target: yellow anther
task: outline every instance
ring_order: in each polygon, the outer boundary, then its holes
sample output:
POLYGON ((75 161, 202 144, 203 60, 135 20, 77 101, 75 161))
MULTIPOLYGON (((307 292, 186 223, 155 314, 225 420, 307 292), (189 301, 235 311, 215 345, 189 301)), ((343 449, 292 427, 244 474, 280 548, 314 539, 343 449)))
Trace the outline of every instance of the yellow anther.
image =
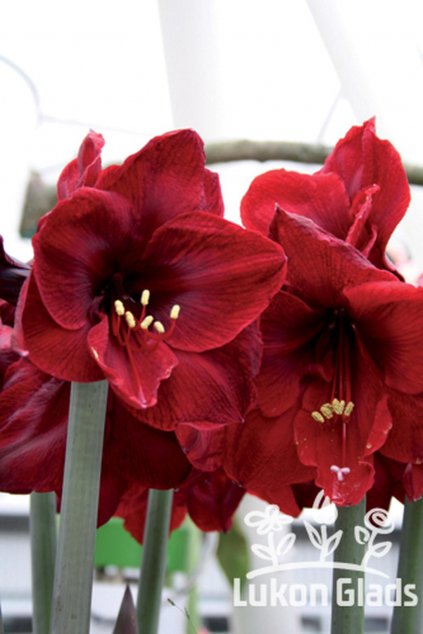
POLYGON ((343 400, 339 400, 335 397, 332 402, 332 407, 334 412, 338 415, 342 415, 344 411, 345 405, 345 401, 343 400))
POLYGON ((311 416, 315 421, 320 423, 324 423, 325 420, 321 413, 317 411, 313 411, 311 414, 311 416))
POLYGON ((177 320, 179 316, 180 312, 180 307, 178 304, 174 304, 170 312, 170 318, 173 320, 177 320))
POLYGON ((136 321, 133 314, 129 311, 126 311, 125 314, 125 318, 127 323, 130 328, 135 328, 136 324, 136 321))
POLYGON ((350 416, 354 408, 354 403, 351 401, 349 401, 346 405, 344 411, 344 415, 346 416, 350 416))
POLYGON ((331 404, 329 403, 324 403, 320 408, 321 413, 323 414, 325 418, 329 419, 333 418, 333 409, 331 404))
POLYGON ((154 317, 150 315, 147 315, 140 324, 141 329, 146 330, 147 330, 154 320, 154 317))
POLYGON ((115 300, 114 302, 114 306, 116 314, 119 316, 123 316, 125 313, 125 309, 123 304, 121 300, 115 300))
POLYGON ((163 325, 160 321, 155 321, 153 325, 153 326, 155 329, 159 334, 163 334, 165 333, 165 329, 163 325))
POLYGON ((150 291, 147 289, 146 289, 142 291, 142 292, 140 301, 143 306, 147 306, 149 304, 150 296, 150 291))

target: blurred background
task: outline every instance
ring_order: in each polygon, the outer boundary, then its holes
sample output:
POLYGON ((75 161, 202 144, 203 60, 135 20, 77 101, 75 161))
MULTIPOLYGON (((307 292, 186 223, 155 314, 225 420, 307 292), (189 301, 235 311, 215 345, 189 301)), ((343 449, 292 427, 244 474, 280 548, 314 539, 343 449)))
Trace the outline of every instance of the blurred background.
MULTIPOLYGON (((35 190, 54 184, 62 168, 76 155, 79 145, 89 128, 104 134, 104 164, 120 161, 143 146, 151 137, 174 128, 189 127, 196 129, 207 143, 241 139, 298 142, 331 146, 353 126, 375 115, 378 135, 393 142, 407 163, 423 166, 423 4, 417 0, 243 0, 122 0, 118 3, 107 1, 18 0, 0 3, 0 201, 1 229, 7 252, 23 260, 31 259, 31 240, 21 235, 22 219, 30 181, 35 190)), ((27 598, 30 588, 25 552, 26 501, 1 495, 0 542, 8 546, 1 552, 11 552, 7 539, 15 540, 23 559, 0 557, 0 595, 10 591, 11 569, 27 581, 14 592, 27 598)), ((239 221, 239 202, 255 175, 278 165, 311 172, 320 166, 275 162, 242 161, 212 166, 220 174, 228 218, 239 221)), ((412 186, 412 207, 395 234, 393 248, 403 251, 409 280, 414 281, 423 269, 423 189, 412 186)), ((230 602, 224 580, 207 582, 205 586, 218 589, 222 598, 221 613, 226 618, 230 602)), ((322 620, 302 620, 297 631, 325 631, 322 620)), ((384 631, 383 619, 373 631, 384 631)), ((176 632, 174 620, 168 632, 176 632)))

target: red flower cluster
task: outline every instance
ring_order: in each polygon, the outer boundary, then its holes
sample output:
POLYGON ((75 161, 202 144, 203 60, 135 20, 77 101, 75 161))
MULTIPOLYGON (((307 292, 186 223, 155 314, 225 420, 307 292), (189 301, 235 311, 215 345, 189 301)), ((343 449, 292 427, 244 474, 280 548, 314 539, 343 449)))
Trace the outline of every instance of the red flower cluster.
MULTIPOLYGON (((353 129, 338 144, 318 174, 305 175, 278 169, 256 178, 242 202, 242 216, 247 227, 267 235, 283 246, 288 259, 288 273, 284 284, 260 319, 264 348, 261 369, 256 381, 258 390, 257 407, 242 428, 229 430, 232 445, 226 460, 228 473, 258 494, 283 506, 279 491, 282 486, 312 479, 334 501, 342 506, 357 503, 374 484, 374 454, 378 451, 414 471, 423 459, 423 439, 420 413, 423 402, 423 348, 421 342, 423 327, 423 291, 398 280, 385 256, 385 248, 392 231, 405 212, 409 199, 409 189, 399 156, 391 145, 375 136, 373 120, 353 129)), ((412 498, 423 495, 423 488, 411 487, 409 479, 404 481, 412 498)))
POLYGON ((133 487, 167 488, 179 486, 193 470, 178 439, 188 437, 190 428, 214 428, 243 421, 254 395, 252 379, 257 371, 261 352, 256 320, 280 286, 285 275, 286 259, 282 248, 254 232, 247 231, 223 219, 223 206, 217 176, 205 168, 202 142, 194 132, 185 130, 155 138, 141 151, 127 159, 123 165, 101 169, 102 137, 92 132, 84 140, 77 159, 65 168, 58 182, 58 205, 42 218, 33 240, 34 258, 32 268, 13 262, 3 251, 0 279, 5 299, 19 296, 13 341, 22 357, 7 366, 0 395, 0 489, 17 492, 54 490, 60 495, 63 469, 70 381, 88 382, 107 378, 111 389, 108 402, 99 519, 105 521, 133 487))
POLYGON ((108 380, 110 386, 103 460, 99 522, 115 513, 125 518, 127 528, 140 540, 148 488, 176 487, 172 526, 179 524, 187 511, 203 530, 225 530, 245 490, 253 493, 291 513, 298 512, 317 485, 338 505, 356 504, 369 491, 369 498, 385 504, 392 494, 416 497, 423 495, 423 437, 419 413, 423 411, 423 289, 406 284, 385 255, 387 242, 409 204, 409 189, 400 158, 391 144, 376 137, 373 120, 352 129, 335 148, 319 172, 309 175, 274 169, 254 180, 241 204, 245 230, 225 220, 217 176, 205 168, 202 144, 196 133, 186 130, 157 137, 121 165, 101 169, 102 136, 90 132, 75 159, 65 168, 58 182, 58 205, 42 219, 34 239, 34 261, 31 269, 0 253, 0 288, 2 324, 0 354, 0 490, 19 492, 61 490, 70 381, 108 380), (12 334, 14 307, 19 294, 12 334))

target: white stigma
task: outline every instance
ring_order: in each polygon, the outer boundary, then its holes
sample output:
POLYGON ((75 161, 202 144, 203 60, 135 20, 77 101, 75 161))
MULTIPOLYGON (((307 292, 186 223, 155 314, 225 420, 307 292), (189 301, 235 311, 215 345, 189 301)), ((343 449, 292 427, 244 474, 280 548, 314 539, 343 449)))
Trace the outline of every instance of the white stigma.
POLYGON ((340 482, 344 480, 344 475, 348 475, 351 471, 349 467, 340 467, 336 465, 332 465, 329 470, 337 475, 338 482, 339 481, 340 482))

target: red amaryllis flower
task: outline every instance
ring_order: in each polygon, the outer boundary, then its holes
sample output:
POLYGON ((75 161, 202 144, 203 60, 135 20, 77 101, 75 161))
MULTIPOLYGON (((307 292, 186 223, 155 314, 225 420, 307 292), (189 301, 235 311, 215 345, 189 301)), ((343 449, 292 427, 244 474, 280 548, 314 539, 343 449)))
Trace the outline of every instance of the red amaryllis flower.
MULTIPOLYGON (((61 497, 64 464, 70 391, 70 383, 56 379, 42 372, 24 358, 8 366, 0 396, 0 490, 15 493, 54 491, 61 497)), ((106 521, 115 511, 121 499, 133 485, 157 488, 168 488, 177 486, 186 479, 192 468, 181 449, 174 433, 157 430, 133 417, 111 390, 108 399, 100 490, 99 523, 106 521)))
MULTIPOLYGON (((283 245, 290 263, 286 285, 276 297, 260 319, 264 346, 262 366, 257 378, 259 419, 244 427, 242 444, 235 438, 231 449, 236 456, 237 448, 244 448, 235 465, 232 457, 229 473, 233 478, 245 462, 250 468, 248 488, 270 481, 271 473, 276 482, 279 467, 284 484, 289 482, 289 471, 294 469, 293 482, 298 478, 296 458, 291 449, 293 437, 297 447, 298 459, 303 465, 316 468, 315 481, 332 500, 342 505, 354 504, 360 500, 373 483, 372 454, 384 445, 391 426, 411 429, 415 422, 412 404, 423 389, 423 349, 420 342, 423 329, 423 291, 398 281, 392 274, 375 268, 354 248, 317 227, 311 220, 278 211, 271 228, 272 237, 283 245), (258 428, 263 435, 257 459, 251 450, 258 428), (407 412, 403 404, 403 399, 411 404, 407 412)), ((305 481, 307 473, 303 472, 299 481, 305 481)))
POLYGON ((309 175, 283 169, 273 170, 257 177, 252 183, 242 202, 241 213, 245 227, 267 234, 274 214, 275 202, 286 211, 310 218, 325 230, 355 246, 380 268, 392 269, 385 257, 386 245, 393 231, 408 207, 410 196, 407 178, 399 155, 392 145, 376 136, 374 120, 370 119, 361 126, 352 127, 344 139, 340 140, 325 162, 323 168, 314 174, 309 175))
POLYGON ((33 240, 35 256, 32 273, 21 295, 19 323, 31 361, 42 370, 59 379, 86 382, 106 378, 115 392, 131 407, 144 409, 156 405, 160 386, 160 400, 167 401, 167 415, 171 419, 184 419, 183 409, 192 396, 191 382, 201 384, 204 395, 210 387, 215 402, 230 402, 233 386, 218 378, 229 357, 215 352, 230 342, 260 314, 280 285, 284 275, 285 259, 280 247, 221 218, 222 204, 217 176, 205 169, 202 142, 194 132, 187 130, 158 137, 120 166, 99 170, 98 157, 102 143, 96 138, 86 141, 80 162, 65 171, 60 181, 59 192, 64 198, 43 219, 33 240), (169 376, 178 386, 178 396, 169 376), (172 395, 162 395, 172 388, 172 395))

